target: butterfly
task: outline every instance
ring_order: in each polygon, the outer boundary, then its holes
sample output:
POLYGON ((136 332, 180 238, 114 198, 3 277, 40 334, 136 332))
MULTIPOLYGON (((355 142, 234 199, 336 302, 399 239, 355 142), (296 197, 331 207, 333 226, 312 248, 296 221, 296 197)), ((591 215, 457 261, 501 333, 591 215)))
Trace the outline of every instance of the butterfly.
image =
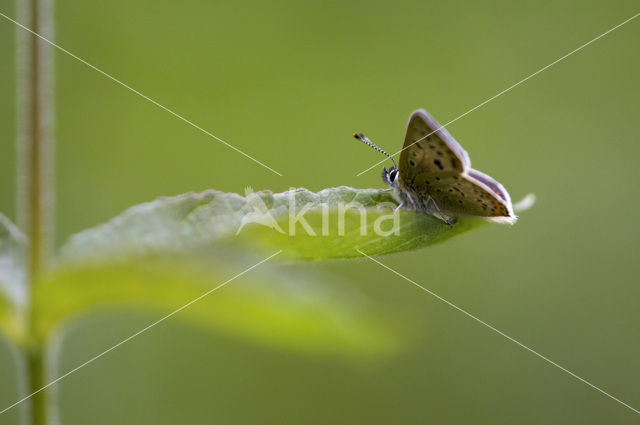
POLYGON ((398 209, 402 208, 431 214, 436 213, 451 227, 458 216, 473 216, 496 222, 513 224, 517 219, 514 213, 510 196, 503 186, 491 177, 479 171, 472 169, 469 156, 459 143, 425 110, 421 109, 412 113, 409 120, 398 166, 390 155, 373 143, 362 133, 354 134, 354 137, 390 158, 395 165, 389 169, 383 168, 382 179, 394 191, 394 196, 399 203, 398 209), (452 216, 447 218, 446 213, 452 216))

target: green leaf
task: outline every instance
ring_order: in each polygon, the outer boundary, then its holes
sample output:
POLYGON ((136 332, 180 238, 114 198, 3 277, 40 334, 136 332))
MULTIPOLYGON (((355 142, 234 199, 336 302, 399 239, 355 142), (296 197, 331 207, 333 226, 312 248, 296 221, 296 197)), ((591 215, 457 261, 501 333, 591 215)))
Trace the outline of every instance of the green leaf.
POLYGON ((361 257, 360 250, 371 256, 416 249, 440 242, 485 224, 481 219, 461 218, 451 228, 440 219, 426 214, 401 210, 393 214, 396 205, 390 193, 382 190, 339 187, 315 193, 302 189, 276 194, 266 191, 250 194, 246 197, 231 193, 208 191, 197 194, 191 193, 169 198, 161 198, 129 209, 109 222, 73 236, 62 250, 64 259, 119 257, 141 254, 196 251, 213 246, 222 241, 283 251, 282 256, 291 259, 311 260, 361 257), (397 222, 397 232, 390 231, 397 222))
MULTIPOLYGON (((395 211, 396 205, 388 191, 339 187, 315 193, 302 189, 276 194, 266 191, 241 196, 212 190, 159 199, 132 207, 111 221, 75 235, 62 247, 60 267, 49 283, 36 288, 34 305, 37 316, 35 327, 38 339, 44 340, 73 318, 101 307, 128 306, 147 309, 166 314, 195 298, 250 265, 249 253, 283 251, 276 259, 311 260, 362 257, 361 251, 371 256, 420 248, 439 242, 485 224, 483 220, 459 219, 451 228, 439 218, 422 213, 395 211)), ((327 278, 291 274, 289 267, 266 265, 181 312, 179 316, 193 320, 207 327, 265 343, 308 351, 345 354, 390 353, 398 349, 408 328, 393 325, 394 320, 380 315, 381 310, 348 291, 348 284, 327 278)))
MULTIPOLYGON (((379 314, 379 309, 357 292, 349 291, 347 283, 308 273, 297 273, 289 267, 265 263, 176 313, 170 320, 185 320, 211 330, 263 344, 304 352, 326 354, 360 358, 364 355, 376 357, 388 355, 397 351, 401 343, 402 327, 379 314)), ((209 255, 206 265, 196 259, 161 256, 109 264, 103 263, 62 268, 34 291, 34 301, 36 342, 43 344, 49 338, 56 335, 72 320, 97 311, 116 307, 144 310, 163 316, 172 313, 259 261, 237 261, 247 255, 227 250, 209 255)))
POLYGON ((24 307, 26 296, 26 286, 25 259, 26 239, 17 228, 7 217, 0 213, 0 331, 15 341, 20 340, 22 333, 21 312, 24 307))

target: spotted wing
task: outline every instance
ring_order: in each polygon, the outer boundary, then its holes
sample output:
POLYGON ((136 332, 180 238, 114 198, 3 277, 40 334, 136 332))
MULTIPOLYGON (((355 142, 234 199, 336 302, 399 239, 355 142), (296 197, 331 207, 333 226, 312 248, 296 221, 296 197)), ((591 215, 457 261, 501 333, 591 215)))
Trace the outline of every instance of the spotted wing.
POLYGON ((418 175, 414 181, 414 189, 424 200, 431 196, 441 210, 456 215, 464 215, 484 217, 493 221, 508 223, 514 223, 517 218, 514 214, 510 197, 502 185, 489 176, 473 169, 469 169, 461 174, 449 173, 445 175, 435 176, 429 172, 418 175))
POLYGON ((460 174, 470 167, 470 162, 468 154, 448 132, 423 109, 415 111, 410 117, 399 163, 400 181, 410 186, 418 174, 429 173, 433 175, 450 174, 460 174))

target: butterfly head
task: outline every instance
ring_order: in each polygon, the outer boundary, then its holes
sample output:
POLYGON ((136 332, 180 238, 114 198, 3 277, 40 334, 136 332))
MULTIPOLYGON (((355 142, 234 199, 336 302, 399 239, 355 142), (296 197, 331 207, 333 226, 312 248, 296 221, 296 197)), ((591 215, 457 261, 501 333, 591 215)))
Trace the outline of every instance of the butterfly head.
POLYGON ((390 186, 390 187, 395 188, 397 185, 397 181, 399 176, 399 172, 397 167, 395 166, 387 170, 386 167, 383 168, 382 175, 383 182, 390 186))
POLYGON ((371 141, 362 133, 354 133, 353 137, 362 142, 376 150, 386 156, 392 161, 394 166, 389 169, 383 168, 382 177, 384 182, 388 185, 392 187, 396 187, 399 175, 399 171, 396 163, 392 156, 390 155, 371 141))

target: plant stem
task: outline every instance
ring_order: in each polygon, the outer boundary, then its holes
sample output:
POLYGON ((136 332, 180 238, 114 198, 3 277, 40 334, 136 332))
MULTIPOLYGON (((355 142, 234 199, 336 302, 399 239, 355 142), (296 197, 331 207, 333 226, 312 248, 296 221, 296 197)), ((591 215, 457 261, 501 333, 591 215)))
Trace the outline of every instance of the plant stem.
MULTIPOLYGON (((28 268, 30 286, 34 283, 46 268, 54 234, 53 175, 54 162, 53 113, 53 63, 52 52, 47 44, 25 30, 18 28, 17 38, 17 121, 18 185, 18 220, 20 226, 29 239, 28 268)), ((49 39, 53 34, 52 0, 17 0, 17 10, 20 20, 37 33, 49 39)))
MULTIPOLYGON (((54 159, 54 143, 53 132, 54 112, 53 89, 53 53, 47 44, 31 33, 19 28, 16 35, 17 83, 17 143, 18 165, 18 222, 29 241, 27 256, 27 291, 29 295, 23 318, 28 336, 24 351, 29 394, 38 392, 30 398, 32 425, 47 425, 48 413, 45 391, 39 391, 46 383, 44 348, 40 341, 34 341, 34 328, 33 293, 41 275, 46 271, 54 233, 54 181, 53 177, 54 159)), ((36 33, 48 39, 53 39, 53 0, 16 0, 18 20, 36 33)))
MULTIPOLYGON (((27 362, 29 377, 29 391, 32 393, 42 388, 46 385, 45 360, 43 351, 38 349, 32 349, 28 354, 28 364, 27 362)), ((47 401, 48 403, 46 389, 36 394, 31 398, 31 425, 46 425, 48 422, 47 418, 48 414, 47 401)))

